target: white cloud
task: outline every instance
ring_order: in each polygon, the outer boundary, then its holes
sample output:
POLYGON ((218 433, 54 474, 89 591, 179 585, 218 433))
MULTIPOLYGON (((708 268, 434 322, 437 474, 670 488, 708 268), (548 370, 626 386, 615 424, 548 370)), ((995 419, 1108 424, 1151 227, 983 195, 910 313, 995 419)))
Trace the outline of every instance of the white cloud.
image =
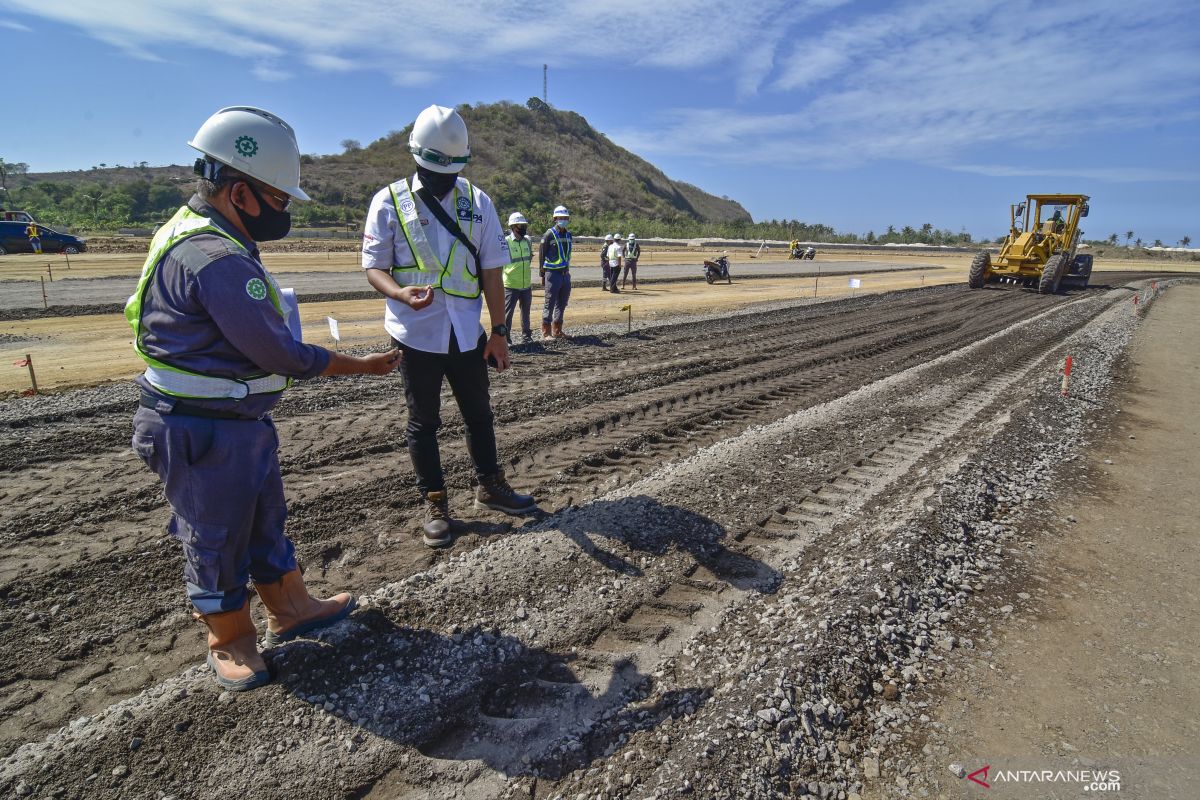
POLYGON ((992 177, 1062 177, 1119 183, 1138 182, 1183 182, 1200 181, 1200 172, 1132 167, 1047 167, 1037 168, 996 165, 968 164, 947 165, 947 168, 956 171, 980 174, 992 177))
POLYGON ((2 20, 0 23, 0 27, 22 32, 32 32, 32 29, 23 24, 7 20, 2 20))
POLYGON ((258 79, 265 82, 280 82, 288 80, 292 77, 292 74, 286 70, 281 68, 272 60, 257 62, 252 69, 252 74, 258 79))
POLYGON ((723 0, 678 0, 668 8, 641 0, 604 0, 566 4, 555 9, 549 26, 545 9, 541 4, 505 0, 467 5, 421 0, 386 4, 373 0, 344 0, 333 7, 323 0, 243 0, 237 3, 194 4, 183 0, 110 0, 102 4, 63 0, 8 0, 8 4, 26 13, 77 26, 94 37, 139 58, 157 58, 177 45, 213 50, 253 60, 271 59, 281 64, 290 58, 321 71, 340 72, 369 67, 389 75, 399 68, 430 72, 446 68, 488 69, 499 60, 533 65, 547 60, 552 66, 637 65, 673 70, 714 69, 736 75, 743 92, 753 92, 774 66, 776 50, 789 25, 849 0, 765 0, 745 6, 723 0), (567 46, 546 48, 558 31, 570 32, 567 46), (608 30, 609 36, 588 35, 608 30))
MULTIPOLYGON (((982 147, 1006 147, 1025 152, 1053 149, 1071 157, 1072 144, 1096 135, 1174 124, 1200 117, 1200 43, 1184 2, 1132 6, 1120 0, 1043 7, 1032 0, 943 0, 908 4, 815 31, 784 54, 776 78, 767 84, 777 100, 797 110, 778 113, 740 109, 669 109, 653 117, 646 128, 611 132, 614 140, 644 153, 690 156, 709 161, 805 167, 848 167, 885 159, 940 165, 971 161, 969 153, 982 147)), ((1080 170, 1106 180, 1131 180, 1148 173, 1136 167, 1132 170, 1080 170)))

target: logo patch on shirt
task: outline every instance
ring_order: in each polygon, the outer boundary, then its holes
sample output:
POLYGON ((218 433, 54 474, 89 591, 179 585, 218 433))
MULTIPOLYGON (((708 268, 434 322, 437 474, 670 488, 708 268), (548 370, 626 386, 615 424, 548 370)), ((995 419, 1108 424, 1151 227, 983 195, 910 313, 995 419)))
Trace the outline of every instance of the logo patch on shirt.
POLYGON ((400 202, 400 209, 403 214, 408 215, 412 214, 415 208, 415 206, 412 200, 406 198, 400 202))
POLYGON ((245 288, 247 293, 252 299, 259 300, 265 299, 267 295, 267 289, 265 284, 260 278, 251 278, 246 284, 245 288))
POLYGON ((460 197, 457 201, 457 208, 461 210, 469 210, 471 206, 471 203, 469 199, 465 197, 460 197))

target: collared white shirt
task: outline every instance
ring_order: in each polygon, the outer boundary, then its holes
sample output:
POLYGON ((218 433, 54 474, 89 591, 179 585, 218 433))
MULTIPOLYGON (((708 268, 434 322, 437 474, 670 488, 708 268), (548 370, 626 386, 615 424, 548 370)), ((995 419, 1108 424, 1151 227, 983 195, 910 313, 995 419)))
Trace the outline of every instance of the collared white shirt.
MULTIPOLYGON (((387 299, 384 326, 390 336, 412 348, 432 353, 448 353, 452 330, 461 352, 473 351, 483 330, 480 320, 483 297, 470 299, 447 295, 435 289, 433 302, 427 308, 415 310, 398 301, 387 299)), ((365 224, 362 251, 362 268, 390 271, 395 264, 411 264, 415 261, 404 235, 388 187, 384 187, 372 199, 365 224)), ((505 235, 492 202, 487 195, 476 187, 476 213, 481 216, 482 233, 478 245, 482 269, 499 269, 510 261, 505 235)), ((440 224, 415 193, 422 184, 415 174, 409 181, 424 230, 434 252, 444 262, 457 239, 440 224)), ((454 192, 450 191, 439 201, 452 220, 456 218, 457 210, 454 206, 454 192)))
POLYGON ((607 257, 610 264, 615 264, 617 260, 623 257, 624 253, 624 247, 620 244, 615 242, 607 246, 607 257))

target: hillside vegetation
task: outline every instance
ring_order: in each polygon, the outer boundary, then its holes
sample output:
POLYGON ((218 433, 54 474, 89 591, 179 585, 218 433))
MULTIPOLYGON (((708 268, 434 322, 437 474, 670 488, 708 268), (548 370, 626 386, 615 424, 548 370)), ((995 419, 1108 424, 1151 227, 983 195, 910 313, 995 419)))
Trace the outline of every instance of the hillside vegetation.
MULTIPOLYGON (((638 226, 651 236, 647 223, 660 223, 660 233, 676 233, 737 225, 738 229, 754 225, 749 213, 733 200, 716 197, 688 184, 672 180, 655 166, 611 142, 577 113, 557 110, 534 98, 526 106, 504 103, 459 107, 471 131, 472 161, 464 174, 490 194, 503 216, 519 208, 538 224, 549 221, 550 209, 562 202, 572 209, 574 225, 583 232, 638 226)), ((188 166, 151 167, 143 163, 133 166, 103 166, 72 172, 30 173, 8 170, 10 206, 24 208, 47 224, 102 229, 150 223, 167 216, 190 195, 194 177, 188 166)), ((392 132, 362 148, 350 141, 342 155, 302 156, 302 184, 314 201, 292 207, 297 225, 360 223, 372 195, 383 185, 414 170, 406 145, 411 127, 392 132)))

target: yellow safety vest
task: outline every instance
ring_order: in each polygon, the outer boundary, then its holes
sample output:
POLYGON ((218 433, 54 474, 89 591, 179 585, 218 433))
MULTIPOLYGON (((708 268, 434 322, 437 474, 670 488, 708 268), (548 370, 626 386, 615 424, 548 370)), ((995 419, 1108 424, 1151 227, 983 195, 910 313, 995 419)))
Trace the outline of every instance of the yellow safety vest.
MULTIPOLYGON (((425 233, 415 198, 406 179, 402 179, 389 186, 394 205, 401 227, 415 263, 394 265, 390 273, 401 286, 434 286, 449 295, 470 299, 478 298, 481 294, 480 279, 476 272, 474 255, 456 237, 445 264, 436 254, 425 233)), ((474 223, 478 215, 474 188, 465 178, 459 178, 454 189, 454 206, 460 226, 478 250, 483 227, 481 223, 478 235, 474 223)), ((427 210, 430 215, 429 224, 441 225, 427 210)))
MULTIPOLYGON (((134 333, 134 350, 148 365, 144 376, 149 384, 165 394, 182 398, 213 399, 240 399, 249 395, 281 392, 290 385, 291 379, 279 375, 261 374, 238 379, 206 375, 178 368, 155 359, 146 352, 143 345, 144 329, 142 323, 145 296, 160 262, 170 249, 189 237, 204 233, 219 235, 233 243, 239 251, 246 252, 241 243, 210 220, 184 206, 154 235, 135 293, 129 298, 125 307, 125 316, 134 333)), ((264 271, 267 279, 264 286, 274 306, 286 323, 292 309, 281 300, 281 292, 272 277, 264 271)))
POLYGON ((510 233, 507 238, 507 243, 511 262, 504 267, 504 284, 506 288, 523 290, 531 287, 531 271, 532 249, 530 240, 527 236, 518 240, 510 233))

